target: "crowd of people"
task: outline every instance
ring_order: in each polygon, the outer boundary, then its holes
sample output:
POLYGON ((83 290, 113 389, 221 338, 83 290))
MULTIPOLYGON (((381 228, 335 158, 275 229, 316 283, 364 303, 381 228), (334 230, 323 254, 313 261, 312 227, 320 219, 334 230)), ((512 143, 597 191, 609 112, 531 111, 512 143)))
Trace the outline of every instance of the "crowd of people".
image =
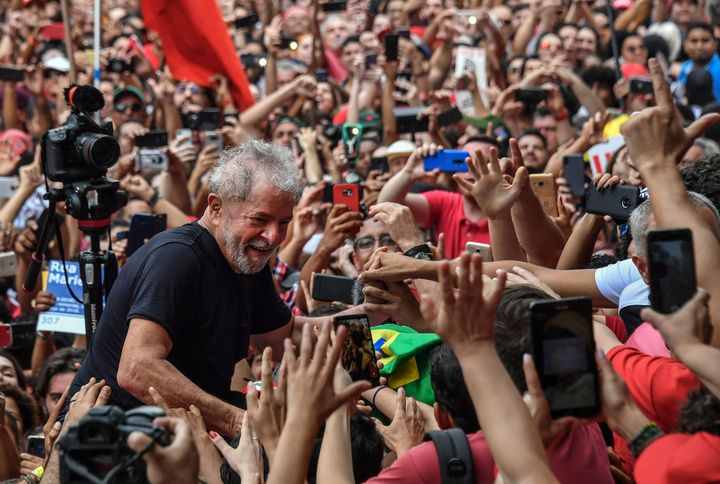
MULTIPOLYGON (((1 336, 13 335, 0 350, 0 482, 301 483, 468 482, 669 483, 720 482, 720 87, 720 1, 712 0, 103 0, 99 52, 95 52, 93 0, 5 0, 1 2, 0 103, 0 194, 1 336), (43 279, 23 290, 47 221, 55 224, 44 259, 72 263, 91 246, 89 232, 62 200, 52 214, 45 193, 78 180, 59 180, 48 166, 46 134, 77 114, 76 87, 95 84, 106 103, 88 118, 110 123, 119 148, 106 173, 128 196, 101 236, 100 251, 115 253, 119 270, 94 333, 51 331, 37 320, 61 303, 43 279), (217 43, 184 36, 168 9, 177 9, 191 26, 197 14, 223 24, 244 77, 229 69, 201 79, 186 64, 207 65, 199 53, 217 43), (668 261, 681 276, 662 297, 689 292, 679 305, 663 312, 650 243, 661 229, 684 229, 689 255, 668 261), (571 336, 542 345, 537 313, 556 302, 593 306, 586 318, 563 327, 571 336), (589 377, 589 414, 549 387, 565 377, 578 386, 589 377), (146 235, 131 249, 138 220, 162 220, 166 228, 146 235), (358 333, 332 319, 365 316, 370 324, 358 333), (575 343, 585 322, 592 332, 579 350, 575 343), (590 200, 623 190, 631 196, 590 200), (356 378, 357 367, 379 368, 356 378)), ((66 161, 82 173, 90 150, 65 150, 66 161)))

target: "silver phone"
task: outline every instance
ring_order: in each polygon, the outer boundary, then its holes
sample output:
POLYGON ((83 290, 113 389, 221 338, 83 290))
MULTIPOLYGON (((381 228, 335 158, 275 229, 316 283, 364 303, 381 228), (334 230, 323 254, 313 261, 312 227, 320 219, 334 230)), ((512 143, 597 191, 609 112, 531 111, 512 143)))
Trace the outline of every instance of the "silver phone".
POLYGON ((0 177, 0 198, 4 198, 6 199, 11 197, 17 188, 19 184, 19 179, 16 177, 0 177))
POLYGON ((0 253, 0 277, 8 277, 16 275, 17 261, 15 252, 10 251, 6 252, 0 253))
POLYGON ((492 250, 489 244, 470 242, 466 243, 465 251, 472 254, 476 253, 480 254, 485 262, 492 261, 492 250))

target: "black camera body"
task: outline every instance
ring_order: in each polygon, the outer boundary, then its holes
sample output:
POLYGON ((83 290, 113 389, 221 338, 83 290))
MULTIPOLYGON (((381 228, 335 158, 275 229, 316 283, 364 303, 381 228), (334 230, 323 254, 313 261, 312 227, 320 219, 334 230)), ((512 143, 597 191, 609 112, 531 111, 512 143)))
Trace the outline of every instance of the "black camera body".
POLYGON ((127 446, 127 440, 130 433, 137 431, 147 434, 158 444, 165 446, 170 444, 171 437, 164 427, 153 424, 154 418, 166 416, 159 407, 143 406, 125 412, 118 407, 112 406, 93 407, 80 421, 76 426, 72 426, 60 442, 61 461, 61 484, 71 484, 89 481, 82 473, 86 472, 102 480, 111 472, 115 473, 109 483, 148 483, 145 463, 142 458, 135 459, 127 465, 131 458, 135 456, 135 452, 127 446))
POLYGON ((86 112, 72 112, 63 126, 47 131, 43 141, 43 154, 46 164, 48 179, 64 183, 97 178, 104 176, 108 168, 116 162, 121 154, 119 144, 113 136, 112 123, 107 123, 103 126, 98 126, 86 112))

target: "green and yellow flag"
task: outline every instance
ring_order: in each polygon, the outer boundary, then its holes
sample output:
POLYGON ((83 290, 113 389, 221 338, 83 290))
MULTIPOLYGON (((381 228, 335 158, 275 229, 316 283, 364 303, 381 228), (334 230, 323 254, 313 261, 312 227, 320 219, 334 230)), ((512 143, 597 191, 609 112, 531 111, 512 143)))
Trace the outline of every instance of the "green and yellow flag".
POLYGON ((441 343, 440 337, 433 333, 419 333, 410 327, 393 324, 383 324, 371 328, 375 351, 382 353, 383 368, 379 371, 381 375, 388 378, 388 386, 393 389, 404 387, 407 395, 429 405, 433 405, 435 400, 430 380, 429 355, 432 348, 441 343))

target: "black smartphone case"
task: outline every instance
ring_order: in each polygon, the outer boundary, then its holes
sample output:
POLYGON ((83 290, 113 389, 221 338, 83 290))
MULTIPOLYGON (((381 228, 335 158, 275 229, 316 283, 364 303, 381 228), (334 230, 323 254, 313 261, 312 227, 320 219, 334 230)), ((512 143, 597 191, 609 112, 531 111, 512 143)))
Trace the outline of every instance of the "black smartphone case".
POLYGON ((620 221, 627 221, 632 211, 640 204, 640 200, 639 196, 640 190, 636 187, 625 185, 618 185, 599 191, 595 185, 592 185, 587 193, 586 203, 585 207, 587 212, 598 215, 609 215, 614 219, 620 221))

